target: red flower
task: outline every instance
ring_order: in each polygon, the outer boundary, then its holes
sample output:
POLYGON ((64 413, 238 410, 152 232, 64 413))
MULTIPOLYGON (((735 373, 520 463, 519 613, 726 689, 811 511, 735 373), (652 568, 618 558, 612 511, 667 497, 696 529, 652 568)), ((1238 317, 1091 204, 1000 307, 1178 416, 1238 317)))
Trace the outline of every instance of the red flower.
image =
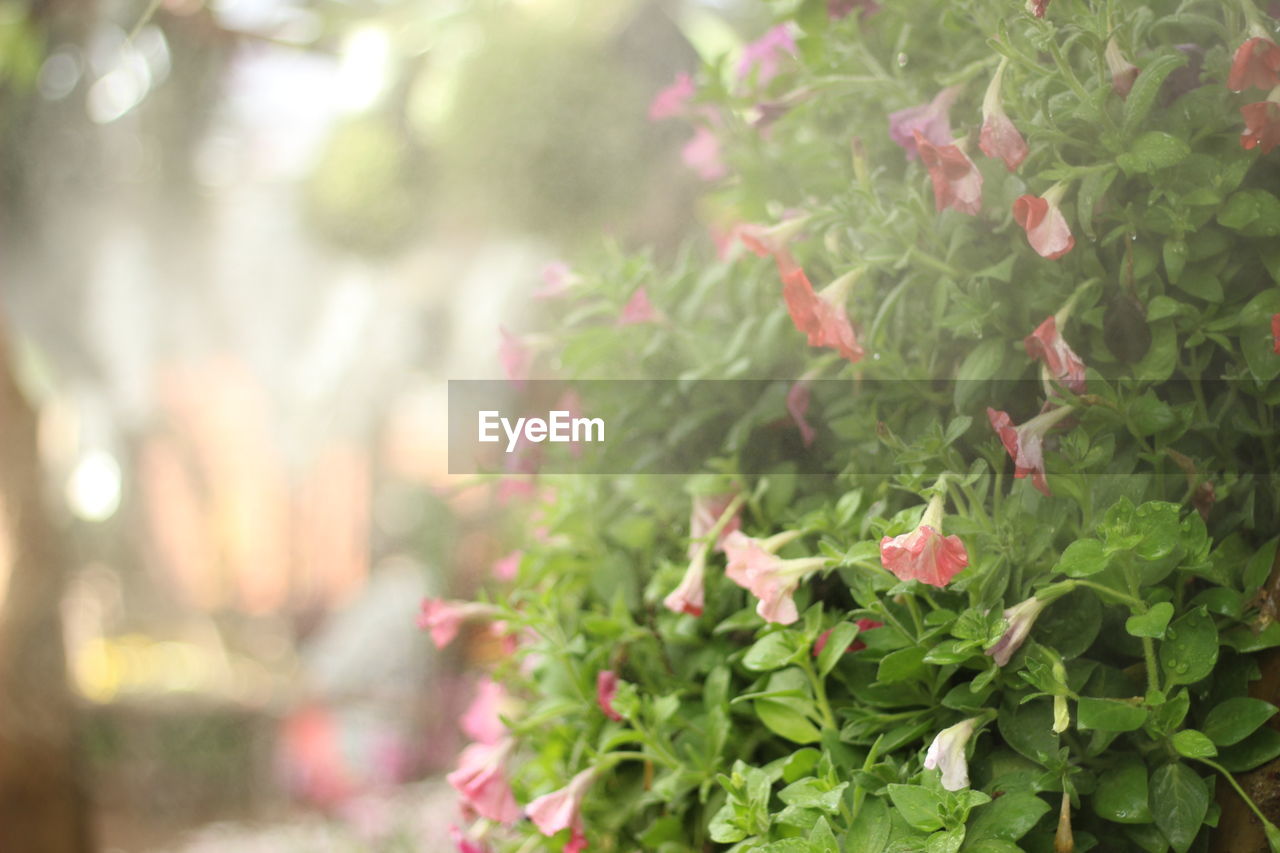
POLYGON ((623 717, 612 706, 613 699, 616 694, 619 679, 616 673, 610 670, 602 670, 598 673, 596 689, 598 704, 605 716, 614 721, 622 721, 623 717))
POLYGON ((749 250, 761 257, 777 257, 786 251, 791 240, 795 238, 809 219, 807 213, 784 220, 772 226, 765 226, 747 223, 735 226, 733 232, 749 250))
POLYGON ((705 603, 705 567, 707 551, 706 547, 701 547, 693 557, 679 585, 663 599, 663 603, 669 610, 697 617, 701 616, 705 603))
POLYGON ((809 346, 833 348, 853 364, 862 359, 865 353, 857 340, 844 305, 849 288, 861 274, 858 270, 840 277, 821 292, 816 292, 802 269, 784 252, 777 256, 783 282, 783 296, 796 329, 807 334, 809 346))
POLYGON ((1023 340, 1029 358, 1043 360, 1050 376, 1075 393, 1084 393, 1086 385, 1085 380, 1085 365, 1059 333, 1055 316, 1051 315, 1035 329, 1033 333, 1023 340))
POLYGON ((646 289, 642 286, 635 291, 621 311, 617 321, 618 326, 634 325, 658 321, 660 315, 653 307, 648 298, 646 289))
POLYGON ((563 788, 540 797, 529 803, 525 810, 530 819, 544 835, 551 836, 564 829, 571 829, 572 837, 565 850, 582 850, 585 846, 581 817, 581 806, 587 792, 595 778, 596 771, 593 767, 579 773, 563 788))
POLYGON ((521 813, 505 776, 505 760, 516 745, 514 739, 508 737, 495 744, 474 743, 464 749, 460 756, 458 768, 446 776, 447 780, 458 792, 465 806, 485 818, 504 823, 515 821, 521 813))
POLYGON ((1002 76, 1008 60, 1002 60, 987 89, 982 106, 983 122, 979 139, 980 149, 988 156, 1001 158, 1010 172, 1015 171, 1028 155, 1029 149, 1023 137, 1003 110, 1001 96, 1002 76))
POLYGON ((1127 97, 1141 69, 1132 64, 1122 53, 1116 40, 1113 36, 1107 43, 1104 54, 1112 78, 1113 88, 1123 99, 1127 97))
POLYGON ((1280 313, 1272 315, 1271 322, 1271 330, 1273 337, 1273 352, 1280 355, 1280 313))
POLYGON ((501 613, 494 606, 479 603, 427 598, 422 601, 417 623, 419 628, 430 631, 433 641, 438 648, 444 648, 454 639, 464 623, 473 619, 492 618, 501 613))
POLYGON ((482 841, 478 841, 470 838, 466 835, 456 826, 451 825, 448 829, 450 837, 457 849, 457 853, 490 853, 490 849, 488 845, 482 841))
POLYGON ((1051 428, 1072 412, 1068 406, 1061 406, 1050 410, 1035 417, 1018 427, 1014 426, 1008 414, 989 407, 987 411, 989 422, 1000 438, 1006 450, 1015 463, 1015 478, 1023 478, 1031 473, 1033 485, 1047 497, 1051 494, 1046 479, 1042 448, 1044 435, 1051 428))
POLYGON ((922 161, 927 167, 933 184, 936 210, 941 211, 949 207, 970 215, 977 215, 981 210, 981 195, 983 179, 975 165, 958 145, 952 144, 937 146, 925 139, 918 130, 914 135, 922 161))
POLYGON ((776 556, 777 550, 800 535, 799 531, 787 531, 764 540, 748 537, 738 531, 725 540, 725 552, 727 557, 726 576, 758 598, 757 612, 765 621, 789 625, 798 619, 798 611, 792 597, 800 582, 804 577, 825 566, 826 558, 785 559, 776 556))
POLYGON ((806 417, 811 399, 808 381, 802 380, 796 382, 791 385, 786 397, 786 406, 788 413, 800 432, 803 445, 808 448, 815 440, 816 434, 812 426, 807 422, 806 417))
POLYGON ((1241 135, 1241 145, 1246 151, 1261 145, 1262 154, 1267 154, 1280 143, 1280 103, 1269 100, 1241 106, 1240 111, 1246 123, 1245 131, 1241 135))
POLYGON ((1256 87, 1268 91, 1280 84, 1280 46, 1267 37, 1252 37, 1244 42, 1236 51, 1226 85, 1232 92, 1241 92, 1250 87, 1256 87))
POLYGON ((937 494, 931 500, 917 528, 911 532, 894 537, 884 536, 880 542, 881 564, 902 581, 915 580, 938 587, 945 587, 955 575, 968 565, 968 555, 962 541, 954 535, 944 537, 941 533, 943 495, 937 494))
POLYGON ((1038 18, 1043 18, 1050 0, 1027 0, 1026 7, 1027 11, 1038 18))
POLYGON ((507 732, 507 728, 500 718, 501 711, 508 703, 508 698, 504 687, 487 676, 479 683, 475 697, 459 720, 461 730, 475 741, 484 744, 494 744, 500 741, 507 732))
POLYGON ((1065 188, 1059 183, 1041 196, 1024 195, 1015 200, 1012 211, 1016 222, 1026 230, 1029 243, 1041 256, 1050 259, 1060 258, 1074 247, 1074 238, 1057 204, 1065 188))
MULTIPOLYGON (((826 646, 832 631, 829 629, 821 634, 814 642, 812 653, 814 657, 819 656, 826 646)), ((869 619, 858 619, 855 623, 859 629, 859 633, 881 627, 884 623, 869 619)), ((866 648, 866 644, 861 639, 857 639, 844 650, 846 654, 860 651, 866 648)))

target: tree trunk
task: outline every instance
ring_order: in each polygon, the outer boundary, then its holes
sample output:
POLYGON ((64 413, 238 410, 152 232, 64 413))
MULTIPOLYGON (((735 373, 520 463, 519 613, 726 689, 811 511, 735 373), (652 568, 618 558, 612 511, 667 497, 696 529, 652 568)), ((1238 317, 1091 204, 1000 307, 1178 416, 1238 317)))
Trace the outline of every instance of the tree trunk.
POLYGON ((0 328, 0 850, 39 853, 75 853, 92 850, 83 781, 77 773, 73 700, 68 685, 59 610, 63 576, 62 551, 44 505, 37 445, 36 417, 14 380, 10 354, 0 328))

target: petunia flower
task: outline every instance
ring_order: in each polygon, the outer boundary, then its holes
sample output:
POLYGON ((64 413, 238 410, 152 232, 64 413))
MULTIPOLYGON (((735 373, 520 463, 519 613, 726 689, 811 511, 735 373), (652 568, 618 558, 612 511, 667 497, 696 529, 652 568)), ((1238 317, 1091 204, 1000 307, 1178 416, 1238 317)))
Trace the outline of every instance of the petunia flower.
POLYGON ((643 324, 659 321, 661 314, 651 305, 645 286, 639 286, 622 309, 615 325, 622 326, 643 324))
POLYGON ((521 561, 523 557, 523 550, 513 550, 494 563, 491 570, 495 578, 504 581, 510 581, 515 579, 521 561))
MULTIPOLYGON (((812 648, 812 655, 817 658, 826 647, 833 629, 829 629, 817 637, 812 648)), ((866 631, 881 627, 885 624, 875 620, 865 618, 856 620, 856 624, 859 630, 859 634, 866 631)), ((846 654, 860 651, 866 648, 866 643, 860 639, 856 639, 845 650, 846 654)))
POLYGON ((944 88, 927 104, 907 108, 889 113, 889 133, 893 141, 905 150, 908 160, 914 160, 917 156, 916 132, 935 145, 947 145, 953 138, 949 117, 949 109, 962 91, 959 85, 944 88))
POLYGON ((726 576, 758 598, 757 612, 765 621, 789 625, 798 619, 798 611, 792 596, 803 578, 825 566, 827 562, 826 557, 787 559, 776 557, 776 551, 802 534, 798 531, 787 531, 763 540, 747 537, 738 530, 725 540, 725 552, 727 557, 726 576))
POLYGON ((736 226, 733 232, 749 250, 761 257, 777 257, 787 251, 789 244, 802 230, 809 220, 809 214, 800 214, 783 220, 771 226, 747 223, 736 226))
POLYGON ((940 491, 932 497, 917 527, 911 532, 894 537, 884 536, 880 543, 881 564, 902 581, 917 580, 936 587, 945 587, 955 575, 968 565, 968 556, 963 542, 956 535, 942 536, 942 527, 944 496, 940 491))
POLYGON ((502 613, 495 606, 481 603, 427 598, 422 601, 417 623, 419 628, 430 631, 433 641, 438 648, 444 648, 454 639, 465 622, 477 619, 491 619, 502 613))
POLYGON ((1016 199, 1013 206, 1013 215, 1018 224, 1026 230, 1029 243, 1041 256, 1050 259, 1060 258, 1074 247, 1075 241, 1058 205, 1066 186, 1060 182, 1045 192, 1043 196, 1023 195, 1016 199))
POLYGON ((971 215, 977 215, 981 210, 982 175, 960 145, 952 144, 937 146, 925 139, 919 131, 915 131, 914 135, 922 162, 927 167, 933 186, 936 210, 940 211, 949 208, 971 215))
POLYGON ((1245 121, 1245 129, 1240 139, 1242 147, 1247 150, 1259 147, 1265 156, 1280 143, 1280 94, 1280 87, 1276 88, 1268 100, 1241 106, 1240 111, 1245 121))
POLYGON ((997 642, 985 651, 986 655, 992 657, 998 666, 1002 667, 1008 664, 1009 660, 1025 641, 1037 617, 1050 602, 1034 596, 1004 610, 1003 617, 1006 623, 1006 629, 997 642))
MULTIPOLYGON (((525 813, 544 835, 550 836, 569 828, 572 835, 570 845, 582 845, 571 849, 580 850, 585 846, 584 832, 581 819, 581 807, 586 794, 596 777, 596 768, 588 768, 578 774, 563 788, 537 798, 526 806, 525 813)), ((572 848, 567 845, 564 849, 568 851, 572 848)))
POLYGON ((457 853, 490 853, 490 849, 487 844, 469 837, 465 834, 456 825, 450 825, 448 829, 451 841, 455 844, 457 853))
POLYGON ((1113 89, 1123 98, 1127 98, 1140 71, 1138 67, 1132 64, 1122 53, 1116 40, 1113 36, 1108 41, 1103 54, 1112 78, 1113 89))
POLYGON ((783 283, 783 296, 794 324, 798 330, 807 334, 809 346, 834 348, 851 363, 859 362, 865 355, 849 320, 845 306, 849 289, 861 275, 861 270, 855 270, 841 276, 820 292, 816 292, 802 269, 784 252, 777 256, 783 283))
POLYGON ((681 153, 682 161, 704 181, 717 181, 728 174, 728 168, 721 159, 719 138, 709 127, 699 126, 695 131, 694 135, 683 147, 681 153))
POLYGON ((1027 0, 1026 5, 1026 10, 1035 17, 1040 18, 1044 17, 1050 0, 1027 0))
POLYGON ((856 9, 860 15, 870 15, 880 10, 880 4, 874 0, 827 0, 827 12, 829 20, 839 20, 847 16, 856 9))
POLYGON ((505 774, 505 763, 516 744, 514 738, 507 737, 494 744, 474 743, 465 748, 460 755, 458 768, 447 775, 447 781, 457 790, 465 807, 488 819, 504 823, 513 822, 520 817, 521 811, 515 800, 505 774))
POLYGON ((460 729, 474 741, 484 744, 495 744, 507 734, 507 728, 500 718, 501 710, 511 703, 504 687, 499 683, 486 676, 479 683, 475 697, 459 720, 460 729))
POLYGON ((969 779, 965 748, 981 718, 974 717, 939 732, 929 746, 924 763, 925 769, 940 770, 942 787, 950 791, 959 791, 969 786, 969 779))
POLYGON ((1024 339, 1024 346, 1029 357, 1044 361, 1043 369, 1047 379, 1055 380, 1076 394, 1084 393, 1086 386, 1084 363, 1061 336, 1058 327, 1058 316, 1050 315, 1029 335, 1024 339))
POLYGON ((989 157, 1002 159, 1010 172, 1015 171, 1028 155, 1029 149, 1025 140, 1003 110, 1001 92, 1004 69, 1008 63, 1007 58, 1002 60, 987 88, 982 105, 983 124, 980 132, 979 147, 989 157))
POLYGON ((811 395, 808 380, 801 380, 791 384, 786 397, 786 407, 789 415, 800 433, 803 446, 808 447, 812 444, 816 436, 816 432, 806 419, 811 400, 811 395))
POLYGON ((696 91, 695 86, 689 74, 685 72, 680 72, 673 83, 660 91, 655 95, 649 106, 648 116, 650 120, 659 120, 679 116, 685 114, 696 91))
POLYGON ((1273 352, 1280 355, 1280 313, 1272 314, 1271 323, 1271 330, 1273 338, 1273 352))
POLYGON ((1051 493, 1046 480, 1043 456, 1043 440, 1047 431, 1073 412, 1069 406, 1060 406, 1038 415, 1020 426, 1015 427, 1008 413, 988 407, 987 412, 992 428, 996 431, 1008 453, 1015 463, 1015 478, 1024 478, 1030 473, 1034 487, 1048 497, 1051 493))
POLYGON ((509 332, 504 327, 500 327, 501 341, 499 347, 499 359, 507 379, 518 386, 522 386, 530 376, 534 354, 533 349, 524 339, 509 332))
MULTIPOLYGON (((710 534, 722 516, 734 502, 739 500, 737 492, 730 491, 725 493, 695 496, 692 502, 689 537, 692 541, 689 548, 690 558, 696 553, 699 542, 710 534)), ((718 551, 723 551, 723 545, 726 538, 740 527, 739 509, 735 509, 718 534, 714 547, 718 551)))
POLYGON ((568 265, 561 261, 554 261, 546 264, 541 271, 542 286, 532 294, 532 298, 540 300, 551 299, 564 295, 570 288, 581 281, 580 277, 576 275, 568 265))
POLYGON ((698 617, 702 614, 705 604, 705 569, 707 550, 703 547, 692 559, 679 585, 663 599, 663 605, 671 611, 698 617))
POLYGON ((597 702, 605 716, 611 720, 619 722, 624 719, 613 707, 612 703, 617 691, 619 679, 616 673, 610 670, 602 670, 597 674, 596 692, 597 702))
POLYGON ((1236 51, 1227 81, 1228 89, 1237 93, 1253 87, 1268 91, 1280 84, 1280 47, 1259 28, 1256 35, 1246 40, 1236 51))
POLYGON ((737 67, 737 76, 739 80, 746 80, 755 69, 757 85, 763 87, 778 74, 783 55, 795 56, 796 46, 787 24, 780 24, 770 29, 761 37, 745 46, 737 67))

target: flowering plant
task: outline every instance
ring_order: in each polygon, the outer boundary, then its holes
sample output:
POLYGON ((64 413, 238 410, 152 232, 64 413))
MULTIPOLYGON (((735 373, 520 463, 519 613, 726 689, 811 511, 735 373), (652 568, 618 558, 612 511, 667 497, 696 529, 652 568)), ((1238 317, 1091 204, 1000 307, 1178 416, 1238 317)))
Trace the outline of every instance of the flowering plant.
POLYGON ((712 136, 717 168, 697 167, 733 244, 720 257, 696 243, 665 263, 611 252, 578 266, 543 350, 568 378, 787 378, 770 394, 698 398, 676 381, 639 405, 630 390, 597 385, 582 407, 676 445, 710 424, 696 476, 537 477, 554 490, 502 546, 522 552, 512 581, 496 581, 482 610, 432 603, 423 618, 439 639, 464 619, 500 620, 519 645, 493 672, 520 706, 504 715, 504 741, 467 756, 459 787, 471 812, 466 849, 1011 853, 1017 851, 1280 850, 1280 834, 1256 800, 1280 746, 1273 719, 1280 636, 1275 410, 1280 398, 1280 160, 1276 154, 1274 21, 1250 0, 1160 0, 1137 4, 994 0, 774 3, 778 16, 740 56, 719 58, 660 96, 652 114, 712 136), (530 821, 511 820, 506 785, 530 821))

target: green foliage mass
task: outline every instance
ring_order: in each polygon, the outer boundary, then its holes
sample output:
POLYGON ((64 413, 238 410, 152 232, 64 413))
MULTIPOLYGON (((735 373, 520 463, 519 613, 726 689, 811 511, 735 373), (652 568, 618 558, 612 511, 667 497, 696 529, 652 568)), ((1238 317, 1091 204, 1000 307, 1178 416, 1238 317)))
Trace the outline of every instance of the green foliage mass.
MULTIPOLYGON (((1206 851, 1219 818, 1218 789, 1280 755, 1271 703, 1247 696, 1260 651, 1280 645, 1280 627, 1260 604, 1275 561, 1279 513, 1274 434, 1280 365, 1268 323, 1280 307, 1280 155, 1242 149, 1240 106, 1266 94, 1230 94, 1224 84, 1235 48, 1249 35, 1241 5, 1204 0, 1131 3, 1054 0, 1039 20, 1017 0, 893 0, 875 12, 830 19, 822 2, 772 4, 797 35, 797 53, 765 87, 735 79, 732 60, 703 69, 697 102, 712 107, 731 174, 712 194, 738 220, 772 223, 790 208, 812 216, 788 250, 817 285, 859 269, 846 306, 868 355, 854 365, 807 343, 789 319, 774 264, 744 251, 720 262, 700 243, 662 269, 646 258, 602 252, 558 311, 549 363, 570 378, 820 378, 808 416, 819 432, 810 448, 797 447, 781 391, 752 402, 696 398, 672 382, 655 432, 722 417, 730 424, 699 477, 546 477, 556 495, 514 526, 525 553, 513 589, 496 588, 510 626, 530 638, 498 675, 524 704, 507 719, 520 744, 510 772, 517 799, 525 804, 593 765, 601 768, 582 809, 594 850, 1047 853, 1069 830, 1075 851, 1206 851), (673 613, 661 604, 688 566, 690 498, 738 489, 744 496, 742 531, 755 537, 802 530, 782 556, 827 558, 827 567, 798 586, 799 621, 786 626, 761 621, 752 596, 724 576, 722 557, 709 557, 702 616, 673 613), (1024 422, 1046 401, 1022 339, 1070 301, 1073 308, 1059 330, 1088 367, 1086 393, 1054 392, 1075 411, 1044 443, 1049 497, 1014 472, 984 413, 989 406, 1024 422), (927 170, 888 138, 888 113, 926 102, 947 85, 961 86, 950 120, 984 178, 980 214, 937 211, 927 170), (970 564, 943 589, 900 581, 881 567, 878 541, 913 530, 939 476, 946 482, 945 532, 962 538, 970 564), (1056 261, 1037 255, 1010 213, 1015 199, 1060 184, 1075 248, 1056 261), (1031 154, 1015 173, 977 151, 983 91, 1004 58, 1003 108, 1027 140, 1031 154), (968 787, 947 791, 923 760, 936 733, 973 717, 968 787), (984 653, 1007 628, 1001 611, 1036 595, 1051 601, 1006 667, 984 653), (1110 38, 1141 72, 1126 98, 1116 92, 1104 55, 1110 38), (641 285, 663 319, 619 329, 612 319, 641 285), (611 722, 596 704, 596 673, 607 668, 623 679, 611 722), (764 100, 790 105, 764 132, 748 121, 764 100), (761 475, 736 476, 747 457, 772 459, 761 475), (859 618, 884 624, 858 632, 859 618)), ((534 825, 486 828, 496 850, 546 849, 534 825)), ((622 392, 584 401, 591 416, 626 417, 622 392)))

